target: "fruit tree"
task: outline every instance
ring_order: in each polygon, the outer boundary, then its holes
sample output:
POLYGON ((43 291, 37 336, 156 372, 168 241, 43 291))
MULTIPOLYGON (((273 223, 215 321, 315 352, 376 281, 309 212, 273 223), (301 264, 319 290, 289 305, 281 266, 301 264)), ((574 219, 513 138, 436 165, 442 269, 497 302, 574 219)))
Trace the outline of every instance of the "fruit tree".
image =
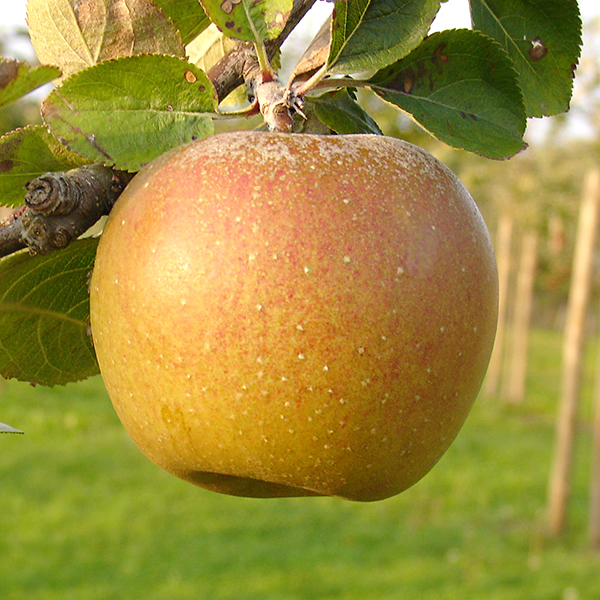
POLYGON ((495 159, 506 159, 525 149, 526 118, 551 116, 568 110, 581 43, 581 26, 577 3, 570 0, 470 0, 472 28, 431 32, 441 0, 338 0, 289 75, 281 76, 282 44, 316 2, 310 0, 28 0, 28 27, 40 66, 5 58, 0 64, 0 107, 53 80, 56 85, 40 105, 43 125, 20 128, 0 137, 0 201, 14 211, 0 226, 0 375, 43 385, 67 384, 100 373, 120 420, 140 449, 163 469, 200 486, 229 494, 257 497, 331 495, 357 500, 379 500, 403 491, 430 470, 457 435, 481 386, 493 344, 497 309, 496 267, 489 236, 475 203, 458 179, 434 157, 405 141, 386 137, 359 101, 363 93, 377 94, 448 145, 495 159), (223 132, 223 121, 261 115, 259 131, 223 132))

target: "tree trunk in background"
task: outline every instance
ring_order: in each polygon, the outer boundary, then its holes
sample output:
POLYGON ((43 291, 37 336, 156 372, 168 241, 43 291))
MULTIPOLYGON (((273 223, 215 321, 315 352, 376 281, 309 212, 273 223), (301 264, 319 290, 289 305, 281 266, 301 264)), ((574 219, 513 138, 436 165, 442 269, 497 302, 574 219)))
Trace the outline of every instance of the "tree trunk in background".
POLYGON ((600 170, 596 168, 588 172, 584 185, 584 191, 580 211, 565 330, 563 353, 562 391, 558 413, 557 432, 554 460, 549 485, 549 533, 555 537, 564 531, 566 523, 566 516, 570 492, 577 411, 578 407, 585 328, 597 227, 600 195, 600 170))
POLYGON ((533 299, 535 272, 537 260, 537 252, 538 236, 536 231, 528 231, 523 235, 521 243, 521 252, 515 296, 512 329, 511 351, 505 391, 505 397, 508 402, 515 404, 522 404, 525 394, 530 322, 533 299))
POLYGON ((507 302, 511 265, 511 244, 513 225, 513 217, 506 214, 501 216, 498 226, 496 241, 496 257, 498 270, 499 288, 498 323, 493 350, 486 375, 485 388, 486 395, 493 396, 498 394, 500 385, 504 348, 504 341, 506 330, 507 302))
POLYGON ((590 499, 589 510, 589 534, 591 547, 596 550, 600 549, 600 351, 596 376, 595 403, 595 415, 593 427, 593 442, 591 468, 590 499))

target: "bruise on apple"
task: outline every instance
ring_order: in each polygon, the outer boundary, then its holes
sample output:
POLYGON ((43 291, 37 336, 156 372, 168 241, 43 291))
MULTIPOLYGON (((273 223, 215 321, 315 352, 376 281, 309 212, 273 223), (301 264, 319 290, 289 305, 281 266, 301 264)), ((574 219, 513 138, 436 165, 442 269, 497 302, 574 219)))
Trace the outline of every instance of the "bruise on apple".
POLYGON ((497 313, 497 276, 491 241, 477 207, 458 179, 428 153, 400 140, 378 136, 322 136, 255 133, 222 134, 175 149, 151 163, 136 176, 114 206, 99 246, 91 287, 91 321, 97 355, 109 395, 124 426, 142 451, 165 470, 203 487, 228 494, 259 497, 329 495, 364 501, 385 499, 414 484, 433 467, 457 435, 480 388, 492 348, 497 313))

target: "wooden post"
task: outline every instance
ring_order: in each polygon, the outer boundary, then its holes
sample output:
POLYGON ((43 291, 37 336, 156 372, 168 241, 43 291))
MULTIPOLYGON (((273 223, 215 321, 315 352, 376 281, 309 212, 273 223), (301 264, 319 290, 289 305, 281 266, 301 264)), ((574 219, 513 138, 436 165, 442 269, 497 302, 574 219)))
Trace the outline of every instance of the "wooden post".
POLYGON ((598 212, 600 196, 600 169, 594 168, 588 172, 584 185, 584 191, 580 210, 571 284, 570 288, 563 349, 563 361, 562 390, 558 414, 554 460, 549 485, 549 532, 553 537, 561 534, 565 530, 568 504, 570 494, 576 422, 580 385, 584 337, 594 250, 598 223, 598 212))
POLYGON ((499 286, 498 320, 496 337, 486 376, 485 387, 485 393, 489 396, 494 396, 498 394, 500 386, 504 348, 504 341, 506 330, 508 287, 510 278, 511 262, 511 244, 513 225, 513 217, 505 213, 500 219, 498 226, 496 242, 496 251, 499 286))
POLYGON ((514 304, 514 310, 510 358, 505 395, 507 401, 514 404, 522 404, 525 394, 530 322, 533 299, 535 272, 537 257, 537 250, 538 236, 536 231, 528 231, 522 236, 521 251, 514 304))
POLYGON ((589 499, 589 530, 590 546, 596 550, 600 549, 600 351, 596 376, 595 403, 595 416, 593 426, 593 440, 591 470, 591 477, 589 499))

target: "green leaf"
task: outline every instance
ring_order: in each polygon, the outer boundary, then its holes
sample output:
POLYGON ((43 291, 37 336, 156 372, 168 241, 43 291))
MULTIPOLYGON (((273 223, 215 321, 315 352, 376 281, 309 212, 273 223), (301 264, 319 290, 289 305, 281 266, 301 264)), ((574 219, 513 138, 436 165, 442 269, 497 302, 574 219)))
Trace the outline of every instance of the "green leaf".
POLYGON ((315 114, 320 121, 332 130, 339 134, 383 134, 377 124, 351 96, 347 90, 340 90, 310 100, 314 105, 315 114))
POLYGON ((0 433, 8 433, 23 434, 24 432, 20 430, 14 428, 4 423, 0 423, 0 433))
POLYGON ((90 238, 72 243, 69 247, 46 256, 31 256, 25 251, 0 259, 0 376, 45 385, 63 384, 84 379, 99 372, 92 343, 87 333, 89 316, 88 277, 93 265, 98 240, 90 238))
POLYGON ((332 26, 331 45, 328 62, 329 73, 354 73, 362 71, 379 69, 404 57, 418 45, 426 35, 434 18, 440 8, 440 0, 344 0, 335 3, 332 26))
POLYGON ((257 42, 276 38, 282 31, 289 17, 293 4, 293 0, 201 0, 203 8, 211 20, 226 36, 241 40, 257 42))
POLYGON ((177 29, 161 10, 149 0, 28 0, 28 30, 36 53, 41 63, 58 65, 65 77, 107 59, 146 53, 161 53, 184 57, 185 51, 177 29))
POLYGON ((0 61, 0 107, 4 106, 18 99, 61 75, 61 71, 56 67, 44 65, 32 68, 27 63, 9 58, 2 58, 0 61))
POLYGON ((574 71, 580 57, 581 45, 581 21, 577 2, 570 0, 470 0, 472 18, 474 27, 498 41, 515 63, 524 97, 527 116, 536 117, 555 115, 568 110, 571 97, 574 71))
POLYGON ((217 111, 217 98, 212 84, 203 71, 185 60, 166 55, 143 55, 122 58, 105 62, 76 73, 50 94, 42 106, 42 114, 51 131, 70 148, 93 161, 124 170, 137 171, 145 164, 169 149, 195 139, 211 135, 214 130, 211 116, 217 111))
POLYGON ((202 8, 199 0, 153 0, 154 4, 160 7, 168 18, 171 20, 180 33, 183 44, 186 45, 194 39, 210 25, 210 21, 202 8))
POLYGON ((0 137, 0 204, 11 206, 18 206, 24 203, 25 184, 47 172, 64 171, 87 164, 87 160, 69 150, 63 145, 42 126, 30 126, 25 128, 16 130, 0 137))
POLYGON ((449 30, 431 35, 407 57, 375 74, 369 81, 373 90, 380 96, 408 113, 429 132, 451 146, 468 150, 492 158, 508 158, 527 146, 522 139, 526 126, 525 112, 516 73, 508 56, 496 42, 482 33, 466 30, 449 30))

